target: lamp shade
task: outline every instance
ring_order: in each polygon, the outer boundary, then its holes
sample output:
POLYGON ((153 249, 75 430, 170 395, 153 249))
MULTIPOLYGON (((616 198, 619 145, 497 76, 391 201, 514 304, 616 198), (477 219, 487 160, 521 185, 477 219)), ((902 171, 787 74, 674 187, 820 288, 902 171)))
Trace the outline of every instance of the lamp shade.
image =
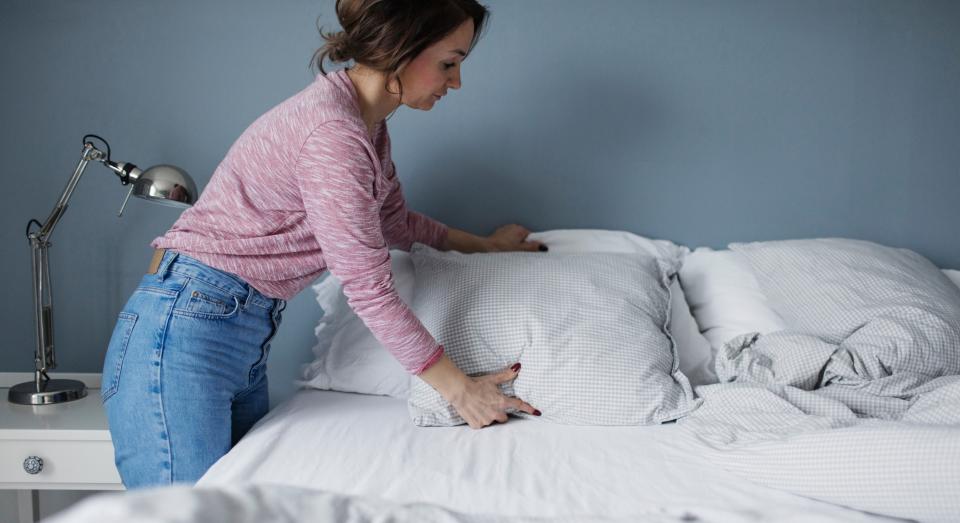
POLYGON ((183 170, 173 165, 161 164, 145 169, 133 182, 132 195, 160 204, 177 207, 188 207, 194 204, 198 197, 196 185, 190 176, 183 170))

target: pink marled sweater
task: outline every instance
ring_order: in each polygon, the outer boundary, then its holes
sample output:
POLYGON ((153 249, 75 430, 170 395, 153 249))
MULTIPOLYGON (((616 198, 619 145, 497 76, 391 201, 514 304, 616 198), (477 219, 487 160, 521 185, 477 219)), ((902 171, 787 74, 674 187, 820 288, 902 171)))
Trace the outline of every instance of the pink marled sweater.
POLYGON ((407 209, 390 154, 390 139, 384 122, 378 126, 371 141, 361 117, 356 92, 345 70, 319 75, 311 85, 258 118, 234 143, 195 205, 186 210, 167 233, 151 242, 154 247, 176 250, 214 267, 237 275, 268 297, 290 299, 328 269, 341 280, 349 303, 375 336, 411 373, 418 374, 440 358, 443 349, 399 297, 393 285, 388 248, 408 249, 416 241, 440 248, 447 236, 447 226, 407 209))

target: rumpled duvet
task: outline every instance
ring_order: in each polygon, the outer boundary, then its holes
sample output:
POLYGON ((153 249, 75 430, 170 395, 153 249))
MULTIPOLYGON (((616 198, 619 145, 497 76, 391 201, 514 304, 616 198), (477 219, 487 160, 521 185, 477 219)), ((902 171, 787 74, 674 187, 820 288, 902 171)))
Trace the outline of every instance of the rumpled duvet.
POLYGON ((760 484, 871 513, 927 521, 960 521, 960 377, 949 375, 911 388, 908 398, 897 398, 895 393, 871 399, 863 390, 833 386, 810 390, 774 381, 739 381, 698 387, 697 393, 705 400, 699 409, 680 422, 690 436, 704 444, 706 457, 728 470, 760 484), (898 420, 860 417, 868 412, 889 413, 901 410, 898 420))
POLYGON ((767 486, 877 514, 929 521, 960 521, 960 309, 960 292, 931 265, 914 253, 858 242, 835 240, 812 240, 740 246, 739 251, 750 261, 768 296, 773 298, 793 329, 768 334, 748 333, 728 341, 715 359, 720 384, 698 387, 697 393, 704 401, 699 410, 679 422, 708 449, 707 456, 725 468, 767 486))

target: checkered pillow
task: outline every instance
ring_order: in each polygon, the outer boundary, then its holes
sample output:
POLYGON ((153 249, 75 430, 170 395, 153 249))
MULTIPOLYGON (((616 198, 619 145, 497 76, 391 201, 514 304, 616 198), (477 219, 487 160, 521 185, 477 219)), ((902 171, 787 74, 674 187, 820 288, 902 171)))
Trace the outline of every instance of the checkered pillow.
MULTIPOLYGON (((523 365, 517 380, 502 387, 506 394, 518 396, 543 412, 543 418, 560 423, 590 425, 639 425, 674 420, 698 406, 687 379, 678 369, 675 347, 666 330, 670 303, 669 284, 676 271, 678 262, 633 254, 560 254, 524 253, 468 254, 438 251, 418 243, 411 252, 417 276, 413 305, 415 313, 446 349, 446 354, 469 376, 499 371, 518 361, 523 365)), ((465 422, 433 388, 419 378, 412 379, 409 410, 415 423, 422 426, 451 426, 465 422)))
POLYGON ((791 330, 816 337, 828 343, 856 347, 850 351, 858 373, 878 376, 907 372, 933 377, 960 373, 960 290, 931 262, 913 251, 888 247, 865 241, 832 238, 733 244, 729 247, 749 263, 771 305, 784 319, 791 330))

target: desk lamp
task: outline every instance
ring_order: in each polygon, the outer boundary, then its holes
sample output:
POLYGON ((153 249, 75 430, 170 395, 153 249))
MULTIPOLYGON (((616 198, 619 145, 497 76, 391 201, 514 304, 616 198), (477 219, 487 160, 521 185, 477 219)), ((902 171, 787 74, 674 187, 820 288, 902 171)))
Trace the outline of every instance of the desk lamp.
POLYGON ((13 403, 28 405, 44 405, 61 403, 83 398, 87 393, 85 385, 80 380, 50 379, 46 372, 57 367, 54 352, 52 314, 53 308, 49 272, 48 252, 50 236, 66 210, 68 202, 88 163, 92 161, 100 162, 116 174, 122 185, 131 185, 118 214, 121 215, 131 195, 165 205, 185 208, 191 206, 198 196, 195 183, 188 174, 179 168, 171 165, 158 165, 142 170, 130 163, 112 161, 109 144, 97 135, 85 135, 83 139, 82 157, 53 210, 44 223, 31 219, 27 226, 27 234, 32 250, 32 268, 35 309, 35 369, 33 381, 17 384, 9 390, 8 400, 13 403), (100 151, 90 139, 97 140, 105 145, 106 152, 100 151))

